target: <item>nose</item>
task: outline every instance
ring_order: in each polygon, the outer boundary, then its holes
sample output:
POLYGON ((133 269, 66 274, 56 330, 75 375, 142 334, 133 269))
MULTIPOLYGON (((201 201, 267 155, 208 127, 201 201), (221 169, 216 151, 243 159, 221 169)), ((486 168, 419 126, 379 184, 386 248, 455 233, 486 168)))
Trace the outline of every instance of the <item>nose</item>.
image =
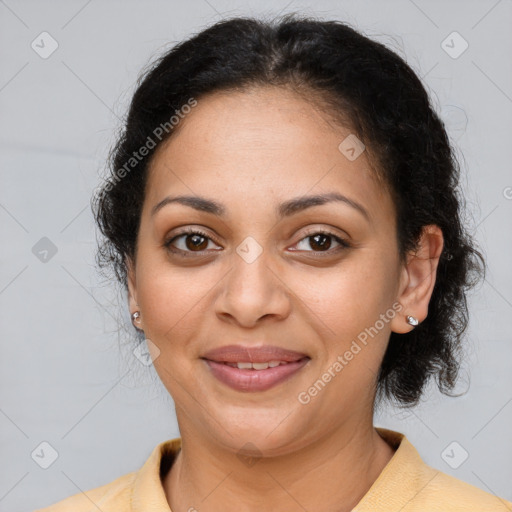
POLYGON ((217 316, 224 321, 228 321, 246 328, 254 327, 265 318, 272 318, 276 320, 282 320, 290 314, 291 306, 291 291, 289 287, 283 280, 277 264, 273 263, 271 258, 265 250, 254 259, 245 257, 243 252, 234 252, 232 258, 230 269, 221 281, 222 289, 216 299, 215 308, 217 316))

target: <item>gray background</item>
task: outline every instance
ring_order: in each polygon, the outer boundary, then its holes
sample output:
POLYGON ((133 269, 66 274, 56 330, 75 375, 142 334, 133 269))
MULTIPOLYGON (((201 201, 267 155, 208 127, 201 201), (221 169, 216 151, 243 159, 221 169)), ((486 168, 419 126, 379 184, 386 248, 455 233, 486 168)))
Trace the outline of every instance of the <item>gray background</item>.
MULTIPOLYGON (((0 170, 0 217, 2 230, 0 288, 0 310, 2 319, 0 410, 1 446, 0 511, 27 511, 104 484, 141 466, 157 443, 179 435, 172 402, 152 368, 143 366, 130 350, 130 334, 117 327, 127 316, 127 310, 119 309, 115 289, 102 283, 94 268, 95 232, 89 202, 140 70, 154 54, 225 16, 295 11, 344 20, 400 53, 424 80, 459 152, 468 204, 468 222, 488 258, 489 273, 485 282, 471 294, 466 373, 456 391, 470 390, 460 398, 446 398, 431 384, 422 405, 406 413, 388 407, 376 417, 375 424, 404 432, 429 465, 512 501, 512 402, 511 341, 512 275, 510 271, 512 200, 512 114, 512 1, 373 1, 259 2, 215 0, 165 1, 26 1, 0 0, 0 170), (42 31, 48 31, 60 46, 45 60, 30 47, 42 31), (45 440, 59 453, 49 469, 42 469, 30 455, 45 440), (453 58, 442 48, 442 41, 455 30, 470 44, 458 58, 453 58), (442 452, 455 440, 470 456, 456 469, 445 462, 442 452), (44 262, 34 252, 49 244, 47 237, 58 251, 44 262)), ((449 462, 460 461, 462 451, 457 445, 449 462)))

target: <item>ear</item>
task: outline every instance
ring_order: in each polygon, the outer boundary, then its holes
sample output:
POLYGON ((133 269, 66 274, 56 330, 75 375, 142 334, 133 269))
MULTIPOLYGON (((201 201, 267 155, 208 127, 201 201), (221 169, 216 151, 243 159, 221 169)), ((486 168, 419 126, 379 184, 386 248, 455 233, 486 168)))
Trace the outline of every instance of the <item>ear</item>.
POLYGON ((398 333, 406 333, 415 328, 406 322, 406 317, 410 315, 416 317, 420 324, 428 316, 428 307, 434 288, 439 260, 444 244, 442 230, 436 225, 428 225, 423 228, 418 247, 415 251, 408 254, 406 264, 402 267, 399 292, 397 299, 403 307, 402 311, 394 317, 391 323, 391 331, 398 333))
POLYGON ((135 268, 131 258, 127 257, 125 261, 126 266, 127 270, 127 278, 129 307, 130 315, 134 312, 139 310, 138 302, 137 297, 136 283, 135 268))

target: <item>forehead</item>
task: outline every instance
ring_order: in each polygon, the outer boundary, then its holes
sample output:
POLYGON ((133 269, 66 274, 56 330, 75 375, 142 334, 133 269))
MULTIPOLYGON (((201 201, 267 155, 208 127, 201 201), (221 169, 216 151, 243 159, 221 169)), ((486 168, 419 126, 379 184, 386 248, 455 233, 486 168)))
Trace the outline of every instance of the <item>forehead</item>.
MULTIPOLYGON (((150 166, 146 194, 148 208, 170 193, 182 193, 213 197, 233 198, 233 193, 243 193, 244 201, 252 201, 262 208, 275 198, 275 202, 286 200, 288 196, 337 191, 365 205, 374 219, 381 213, 391 213, 393 209, 390 197, 376 181, 365 150, 354 160, 346 151, 353 143, 355 135, 349 129, 334 122, 313 103, 286 89, 274 87, 260 87, 242 91, 219 92, 199 98, 197 105, 181 120, 176 132, 157 149, 150 166)), ((359 152, 362 148, 356 143, 355 150, 359 152)))

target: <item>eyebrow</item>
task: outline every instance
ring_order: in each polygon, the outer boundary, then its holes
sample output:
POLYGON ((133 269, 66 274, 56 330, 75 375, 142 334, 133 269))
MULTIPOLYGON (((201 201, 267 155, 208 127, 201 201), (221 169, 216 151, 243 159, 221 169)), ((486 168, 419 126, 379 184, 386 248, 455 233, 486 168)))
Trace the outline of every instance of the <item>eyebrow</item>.
MULTIPOLYGON (((312 207, 325 204, 332 202, 342 202, 350 206, 358 211, 370 222, 370 216, 367 210, 359 203, 337 192, 306 196, 302 196, 288 200, 277 206, 277 213, 280 218, 288 217, 292 215, 312 207)), ((199 211, 206 212, 221 217, 226 216, 226 208, 221 204, 214 200, 199 196, 188 196, 182 195, 173 197, 169 196, 163 199, 152 208, 151 216, 153 216, 166 205, 174 203, 178 203, 195 209, 199 211)))

